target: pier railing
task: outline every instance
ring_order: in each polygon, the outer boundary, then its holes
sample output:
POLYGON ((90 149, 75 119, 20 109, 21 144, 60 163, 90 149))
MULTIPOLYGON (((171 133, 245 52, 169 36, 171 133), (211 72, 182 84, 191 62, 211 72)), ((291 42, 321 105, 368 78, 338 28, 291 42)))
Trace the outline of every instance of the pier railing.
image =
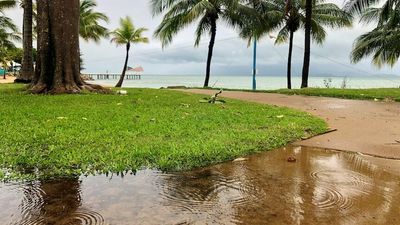
MULTIPOLYGON (((115 80, 120 79, 121 75, 122 74, 99 73, 87 73, 81 75, 84 76, 92 80, 115 80)), ((125 80, 139 80, 141 79, 141 75, 139 74, 126 74, 125 76, 125 80)))

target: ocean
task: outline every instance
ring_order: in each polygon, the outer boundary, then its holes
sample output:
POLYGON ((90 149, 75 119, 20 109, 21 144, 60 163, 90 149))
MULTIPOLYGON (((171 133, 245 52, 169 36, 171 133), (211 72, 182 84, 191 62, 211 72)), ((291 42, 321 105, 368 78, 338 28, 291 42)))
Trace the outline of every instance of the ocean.
MULTIPOLYGON (((309 87, 328 87, 342 88, 344 82, 347 88, 400 88, 400 77, 391 76, 361 77, 353 77, 321 76, 319 77, 309 77, 309 87)), ((124 87, 158 88, 172 86, 201 87, 203 86, 204 76, 198 75, 142 75, 141 80, 125 80, 123 84, 124 87)), ((234 75, 230 76, 226 75, 212 75, 208 86, 218 88, 247 89, 252 89, 252 75, 234 75)), ((269 90, 286 88, 286 77, 282 76, 277 76, 257 75, 257 90, 269 90)), ((95 83, 110 86, 114 86, 117 82, 117 80, 96 80, 92 83, 95 83)), ((301 77, 292 77, 292 88, 299 88, 301 83, 301 77)))

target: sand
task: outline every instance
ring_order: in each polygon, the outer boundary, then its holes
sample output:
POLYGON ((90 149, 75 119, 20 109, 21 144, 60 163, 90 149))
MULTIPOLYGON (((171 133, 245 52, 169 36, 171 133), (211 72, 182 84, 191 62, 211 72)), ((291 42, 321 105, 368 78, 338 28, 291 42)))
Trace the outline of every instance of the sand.
MULTIPOLYGON (((220 96, 265 104, 269 104, 288 107, 308 112, 325 119, 332 129, 337 129, 337 131, 294 143, 297 145, 356 152, 367 155, 400 160, 400 103, 392 102, 379 102, 360 100, 348 100, 332 98, 303 96, 291 96, 278 94, 226 91, 220 96)), ((195 93, 206 94, 210 95, 215 93, 215 90, 190 89, 181 91, 195 93)))
POLYGON ((1 75, 0 78, 0 84, 13 83, 16 78, 12 76, 6 76, 6 79, 3 79, 3 75, 1 75))

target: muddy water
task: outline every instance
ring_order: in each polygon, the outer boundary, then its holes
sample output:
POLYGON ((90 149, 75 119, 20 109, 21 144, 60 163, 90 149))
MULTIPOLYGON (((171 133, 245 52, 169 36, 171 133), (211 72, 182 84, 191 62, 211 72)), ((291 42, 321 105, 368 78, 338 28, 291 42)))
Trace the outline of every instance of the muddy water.
POLYGON ((67 180, 59 182, 39 182, 19 184, 0 184, 0 224, 55 224, 59 225, 116 224, 292 224, 400 224, 400 169, 398 161, 375 159, 354 154, 295 147, 283 149, 253 156, 244 161, 226 163, 190 172, 166 174, 149 170, 141 171, 135 175, 120 177, 112 177, 100 176, 67 180), (297 160, 294 164, 287 161, 288 156, 294 156, 297 160))

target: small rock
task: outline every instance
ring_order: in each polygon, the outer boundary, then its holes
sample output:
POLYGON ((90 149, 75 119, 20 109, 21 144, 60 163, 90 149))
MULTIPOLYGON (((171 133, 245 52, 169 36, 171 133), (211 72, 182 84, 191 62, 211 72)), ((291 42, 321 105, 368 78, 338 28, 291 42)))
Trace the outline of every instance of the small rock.
POLYGON ((245 161, 248 159, 246 158, 236 158, 238 159, 234 159, 233 162, 236 162, 245 161))
POLYGON ((127 95, 127 91, 125 90, 120 90, 116 92, 118 93, 117 94, 123 95, 127 95))
POLYGON ((293 163, 297 161, 297 159, 295 157, 291 156, 289 158, 288 156, 287 162, 289 162, 293 163))

